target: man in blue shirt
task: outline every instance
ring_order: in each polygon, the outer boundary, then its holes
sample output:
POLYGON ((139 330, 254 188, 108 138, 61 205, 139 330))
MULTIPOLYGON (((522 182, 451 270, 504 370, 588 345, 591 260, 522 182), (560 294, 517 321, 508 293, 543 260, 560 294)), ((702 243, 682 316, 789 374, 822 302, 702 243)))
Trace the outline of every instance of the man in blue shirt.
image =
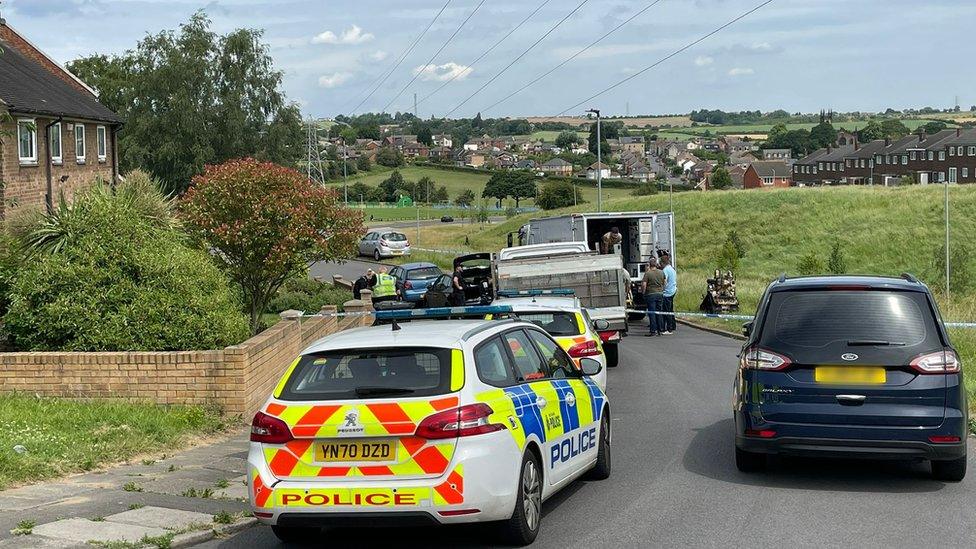
MULTIPOLYGON (((674 297, 677 291, 677 278, 676 271, 671 264, 671 256, 666 254, 661 257, 661 263, 665 278, 665 285, 663 293, 663 312, 674 313, 674 297)), ((665 331, 661 333, 664 335, 671 335, 676 329, 676 323, 673 314, 663 316, 665 323, 665 331)))

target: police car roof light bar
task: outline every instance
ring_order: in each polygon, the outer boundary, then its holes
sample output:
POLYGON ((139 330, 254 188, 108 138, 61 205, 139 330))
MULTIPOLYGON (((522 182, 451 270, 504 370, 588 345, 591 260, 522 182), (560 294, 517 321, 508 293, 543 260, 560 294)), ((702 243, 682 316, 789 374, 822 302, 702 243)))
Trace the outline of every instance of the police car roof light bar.
POLYGON ((493 305, 491 306, 477 306, 445 307, 422 309, 396 310, 377 311, 373 313, 377 320, 405 320, 435 318, 443 318, 462 315, 482 316, 492 314, 512 313, 512 307, 503 305, 493 305))
POLYGON ((512 297, 535 296, 549 295, 562 296, 570 296, 575 295, 574 289, 568 288, 558 288, 556 289, 540 289, 518 290, 500 290, 496 292, 497 296, 502 297, 512 297))

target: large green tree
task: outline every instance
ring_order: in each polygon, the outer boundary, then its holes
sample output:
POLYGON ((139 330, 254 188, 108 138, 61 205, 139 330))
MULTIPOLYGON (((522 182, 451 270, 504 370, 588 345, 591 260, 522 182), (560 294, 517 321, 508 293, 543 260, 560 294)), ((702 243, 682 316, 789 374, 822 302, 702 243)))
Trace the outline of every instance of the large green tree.
POLYGON ((830 123, 825 121, 813 127, 810 131, 810 146, 815 149, 824 148, 828 146, 833 146, 837 139, 837 131, 830 123))
POLYGON ((281 89, 282 73, 275 69, 267 46, 261 42, 263 32, 251 29, 237 29, 224 36, 213 32, 209 18, 202 11, 196 13, 176 31, 165 31, 144 37, 135 48, 117 56, 95 55, 70 62, 68 68, 99 91, 101 100, 127 121, 119 137, 121 170, 143 168, 162 181, 169 192, 182 192, 207 164, 215 164, 229 159, 249 156, 285 165, 294 165, 304 152, 301 115, 296 105, 288 103, 281 89))
POLYGON ((899 139, 908 135, 910 131, 900 120, 894 119, 886 119, 881 124, 881 128, 884 136, 893 139, 899 139))
POLYGON ((537 195, 536 204, 541 208, 545 210, 557 209, 575 205, 585 202, 582 197, 580 189, 570 182, 562 180, 556 180, 545 183, 537 195))

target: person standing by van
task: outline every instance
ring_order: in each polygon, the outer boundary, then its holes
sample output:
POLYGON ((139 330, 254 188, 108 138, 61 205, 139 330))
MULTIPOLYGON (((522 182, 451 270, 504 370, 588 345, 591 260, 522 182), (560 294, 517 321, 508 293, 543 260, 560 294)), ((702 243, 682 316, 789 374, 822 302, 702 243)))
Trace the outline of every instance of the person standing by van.
POLYGON ((672 313, 663 316, 665 330, 661 333, 664 335, 671 335, 676 329, 676 323, 674 315, 674 298, 677 291, 677 276, 676 271, 672 265, 670 255, 666 254, 661 257, 662 271, 666 280, 663 291, 663 312, 672 313))
POLYGON ((665 330, 664 318, 656 313, 662 310, 663 304, 663 294, 665 286, 665 275, 658 267, 656 259, 652 257, 648 263, 648 267, 645 271, 642 283, 642 292, 646 303, 649 326, 648 336, 660 335, 665 330))

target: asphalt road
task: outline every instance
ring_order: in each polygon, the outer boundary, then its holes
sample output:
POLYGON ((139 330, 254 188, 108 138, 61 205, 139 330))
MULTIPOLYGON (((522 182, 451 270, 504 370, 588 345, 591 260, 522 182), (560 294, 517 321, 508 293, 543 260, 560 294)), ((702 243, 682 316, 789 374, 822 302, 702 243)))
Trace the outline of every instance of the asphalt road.
MULTIPOLYGON (((738 341, 681 326, 675 335, 655 338, 629 337, 621 347, 621 366, 609 372, 609 391, 614 420, 613 473, 606 481, 577 481, 545 503, 543 527, 534 547, 862 547, 976 547, 976 445, 970 444, 970 475, 964 482, 953 484, 930 480, 927 464, 797 459, 775 460, 767 473, 740 474, 733 464, 730 392, 738 341)), ((492 547, 492 531, 482 525, 445 528, 405 529, 335 529, 323 534, 321 546, 354 545, 362 547, 492 547)), ((269 528, 258 526, 225 540, 209 542, 206 548, 280 547, 269 528)))
POLYGON ((371 268, 375 271, 384 264, 375 262, 371 260, 350 260, 342 263, 322 262, 313 263, 309 268, 309 276, 313 278, 321 278, 323 282, 331 283, 333 275, 338 274, 348 281, 353 282, 365 273, 367 269, 371 268))

